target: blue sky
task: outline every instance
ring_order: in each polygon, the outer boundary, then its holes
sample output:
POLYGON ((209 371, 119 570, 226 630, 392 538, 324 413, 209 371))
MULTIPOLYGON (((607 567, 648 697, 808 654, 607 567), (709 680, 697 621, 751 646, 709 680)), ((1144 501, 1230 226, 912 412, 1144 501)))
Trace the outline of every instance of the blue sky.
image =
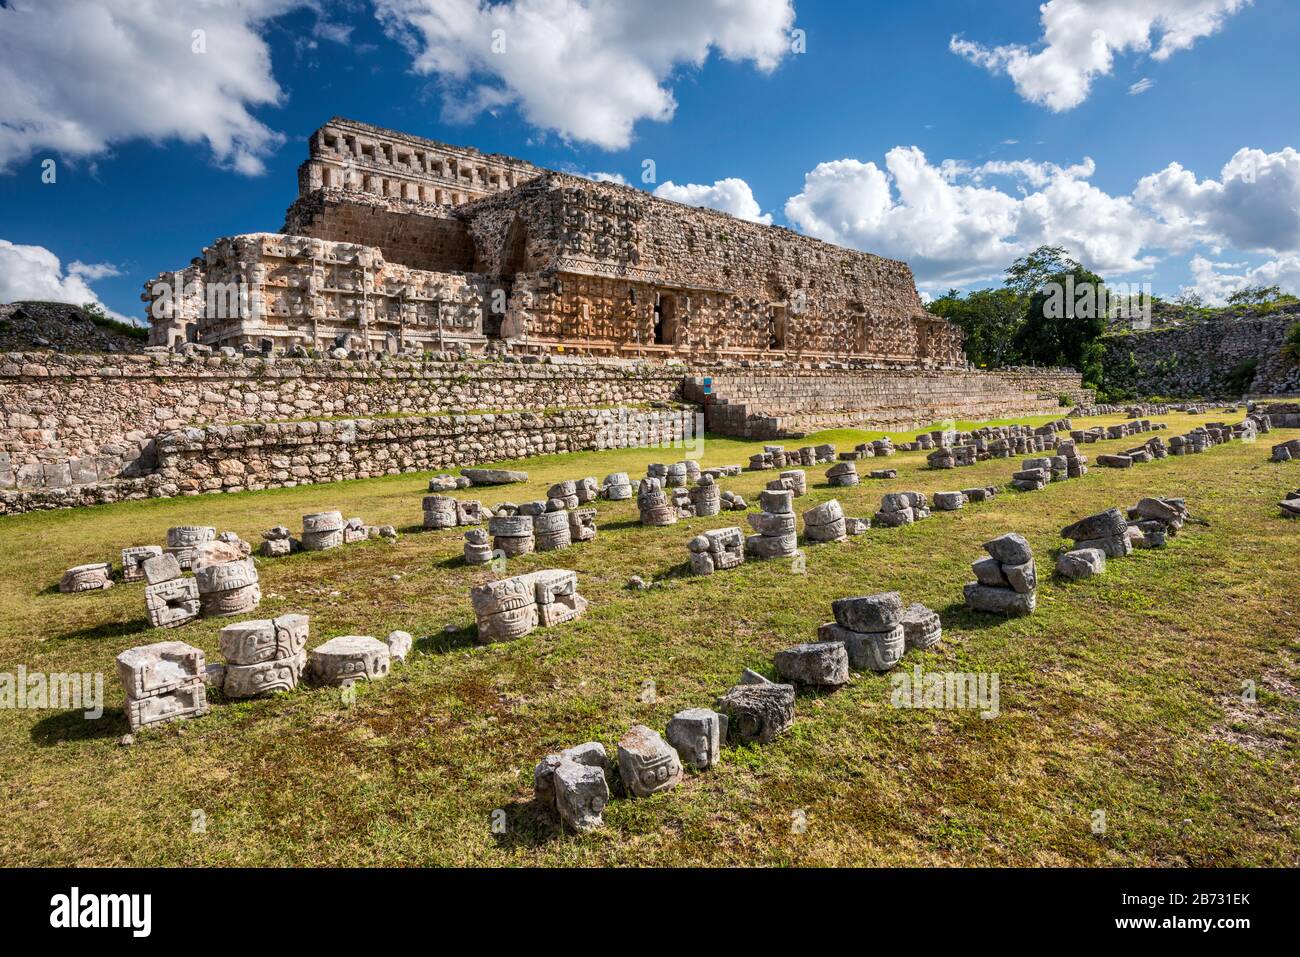
POLYGON ((9 0, 0 3, 0 87, 19 90, 0 110, 0 301, 27 296, 97 298, 116 313, 142 318, 141 285, 158 272, 183 265, 218 235, 280 229, 310 132, 333 114, 524 158, 540 166, 621 176, 634 186, 772 222, 911 263, 925 292, 989 285, 1015 256, 1041 242, 1061 243, 1112 281, 1149 282, 1164 296, 1191 286, 1212 300, 1253 281, 1300 290, 1300 140, 1296 107, 1300 3, 1284 0, 1057 0, 1040 16, 1038 0, 835 3, 828 0, 669 0, 656 4, 601 0, 355 0, 172 0, 9 0), (804 30, 806 50, 791 51, 791 30, 804 30), (656 183, 640 182, 645 159, 655 163, 656 183), (206 50, 193 51, 193 29, 205 30, 206 50), (56 182, 41 182, 48 159, 55 160, 56 182), (499 27, 506 51, 486 47, 499 27))

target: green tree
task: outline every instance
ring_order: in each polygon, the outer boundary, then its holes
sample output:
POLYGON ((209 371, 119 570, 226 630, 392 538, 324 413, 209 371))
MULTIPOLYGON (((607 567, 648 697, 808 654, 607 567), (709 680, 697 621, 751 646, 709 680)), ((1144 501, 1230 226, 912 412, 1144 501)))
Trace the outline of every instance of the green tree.
POLYGON ((1282 292, 1279 286, 1258 286, 1247 286, 1230 294, 1227 298, 1228 305, 1261 305, 1271 303, 1282 297, 1282 292))
POLYGON ((1005 286, 1027 301, 1046 284, 1055 278, 1081 268, 1081 264, 1068 255, 1068 251, 1062 247, 1043 245, 1017 260, 1007 269, 1005 286))
POLYGON ((1103 348, 1097 340, 1105 332, 1107 322, 1103 307, 1104 279, 1074 262, 1071 269, 1037 278, 1037 290, 1030 297, 1024 321, 1018 332, 1018 346, 1025 360, 1041 365, 1071 367, 1081 372, 1086 385, 1095 386, 1101 382, 1103 348))
POLYGON ((929 304, 929 310, 961 328, 964 334, 964 350, 968 359, 979 366, 998 367, 1019 362, 1020 358, 1016 343, 1020 327, 1024 320, 1026 306, 1024 300, 1011 289, 1003 288, 977 290, 964 297, 955 289, 929 304))

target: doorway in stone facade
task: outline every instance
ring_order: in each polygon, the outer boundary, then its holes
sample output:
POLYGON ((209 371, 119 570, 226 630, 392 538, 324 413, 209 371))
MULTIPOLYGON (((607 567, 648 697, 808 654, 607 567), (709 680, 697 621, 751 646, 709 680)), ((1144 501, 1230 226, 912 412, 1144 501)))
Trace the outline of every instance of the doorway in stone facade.
POLYGON ((676 345, 678 324, 676 305, 676 300, 673 295, 661 293, 657 295, 654 311, 654 344, 659 345, 676 345))

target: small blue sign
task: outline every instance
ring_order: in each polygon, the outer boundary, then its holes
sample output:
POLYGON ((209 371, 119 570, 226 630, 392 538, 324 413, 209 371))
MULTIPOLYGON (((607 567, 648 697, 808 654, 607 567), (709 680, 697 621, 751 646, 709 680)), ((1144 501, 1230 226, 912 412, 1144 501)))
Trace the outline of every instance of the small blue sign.
POLYGON ((703 381, 703 391, 705 395, 711 394, 712 381, 711 377, 705 377, 703 381))

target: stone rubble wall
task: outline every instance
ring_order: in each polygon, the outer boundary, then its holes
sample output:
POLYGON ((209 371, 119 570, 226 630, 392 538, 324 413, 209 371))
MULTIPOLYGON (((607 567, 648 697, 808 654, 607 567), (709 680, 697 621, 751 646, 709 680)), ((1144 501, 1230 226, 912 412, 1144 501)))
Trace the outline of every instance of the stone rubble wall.
POLYGON ((766 437, 781 431, 857 424, 900 426, 954 419, 1055 412, 1061 392, 1081 395, 1077 373, 1055 370, 938 372, 854 365, 839 368, 721 364, 703 365, 528 356, 489 361, 284 359, 164 354, 67 356, 30 354, 0 354, 0 513, 223 488, 261 487, 305 479, 323 481, 593 447, 591 410, 665 410, 683 400, 701 403, 704 378, 714 380, 708 405, 717 431, 766 437), (369 422, 356 442, 337 439, 341 420, 369 422), (736 426, 718 410, 743 408, 736 426), (496 413, 490 429, 469 413, 496 413), (506 416, 542 416, 501 427, 506 416), (176 439, 196 431, 206 436, 197 444, 176 439), (339 456, 336 445, 356 446, 339 456))
POLYGON ((1275 316, 1217 320, 1161 329, 1108 336, 1100 340, 1106 350, 1102 361, 1108 388, 1136 396, 1209 397, 1239 397, 1240 389, 1234 394, 1229 382, 1235 370, 1251 360, 1258 363, 1249 392, 1256 395, 1288 395, 1300 392, 1300 364, 1281 356, 1281 347, 1290 326, 1300 320, 1300 315, 1289 313, 1275 316))

